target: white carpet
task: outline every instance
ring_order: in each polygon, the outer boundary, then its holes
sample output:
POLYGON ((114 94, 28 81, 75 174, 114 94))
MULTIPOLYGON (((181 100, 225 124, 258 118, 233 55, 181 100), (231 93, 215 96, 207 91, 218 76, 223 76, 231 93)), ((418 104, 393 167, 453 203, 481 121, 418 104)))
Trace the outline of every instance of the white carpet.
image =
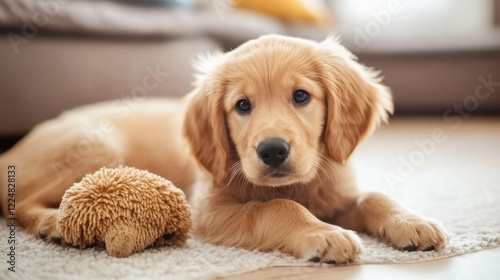
MULTIPOLYGON (((498 119, 467 121, 455 129, 440 120, 419 121, 406 119, 393 121, 391 125, 382 129, 356 152, 355 157, 358 163, 359 183, 369 189, 379 189, 394 196, 403 203, 421 214, 434 217, 442 221, 449 233, 450 238, 448 246, 440 252, 399 252, 367 236, 361 236, 366 249, 355 263, 395 263, 428 261, 500 246, 500 123, 498 119), (419 149, 416 143, 430 137, 434 128, 442 128, 447 138, 443 143, 436 143, 433 150, 421 160, 415 161, 413 172, 399 173, 397 167, 419 149), (389 185, 385 178, 391 172, 405 180, 396 185, 389 185)), ((21 229, 16 229, 16 273, 9 272, 6 255, 9 250, 7 240, 8 232, 3 218, 0 222, 0 279, 98 279, 102 278, 129 279, 207 279, 241 273, 267 267, 289 265, 298 266, 315 265, 278 253, 265 253, 213 246, 191 239, 184 248, 168 248, 154 249, 122 259, 111 258, 102 250, 90 249, 81 251, 47 244, 27 234, 21 229)))

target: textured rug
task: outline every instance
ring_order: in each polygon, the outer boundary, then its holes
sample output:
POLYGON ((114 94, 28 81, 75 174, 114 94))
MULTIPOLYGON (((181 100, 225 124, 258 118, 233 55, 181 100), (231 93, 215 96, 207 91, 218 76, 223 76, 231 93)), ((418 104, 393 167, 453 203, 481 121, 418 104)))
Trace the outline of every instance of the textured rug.
MULTIPOLYGON (((458 126, 451 126, 441 120, 422 120, 405 119, 392 121, 391 125, 383 128, 357 150, 354 156, 358 166, 359 184, 367 189, 384 191, 419 213, 442 220, 449 234, 449 242, 446 248, 439 252, 400 252, 368 236, 362 236, 365 250, 354 263, 403 263, 429 261, 500 246, 500 121, 496 119, 466 120, 458 126)), ((5 219, 0 219, 0 279, 208 279, 236 274, 274 266, 318 266, 277 252, 266 253, 214 246, 190 239, 185 247, 152 249, 123 259, 110 258, 105 251, 96 249, 80 250, 47 244, 28 235, 21 229, 16 229, 15 272, 8 271, 9 246, 8 241, 9 232, 5 219)))

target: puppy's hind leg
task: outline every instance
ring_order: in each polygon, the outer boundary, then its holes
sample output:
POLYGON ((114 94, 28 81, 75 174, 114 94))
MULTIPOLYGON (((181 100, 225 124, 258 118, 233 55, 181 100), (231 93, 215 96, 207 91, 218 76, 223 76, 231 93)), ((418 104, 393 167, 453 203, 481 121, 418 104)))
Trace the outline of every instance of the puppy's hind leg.
MULTIPOLYGON (((81 142, 85 137, 78 130, 68 131, 63 131, 59 128, 58 134, 50 133, 49 129, 42 129, 31 133, 10 151, 0 157, 0 169, 7 170, 7 165, 14 165, 16 169, 16 190, 15 194, 16 206, 14 213, 17 223, 36 236, 49 242, 64 243, 56 228, 56 221, 58 213, 58 208, 65 191, 75 183, 81 180, 86 174, 95 172, 102 167, 115 167, 124 163, 123 153, 119 145, 120 141, 112 135, 94 142, 81 142)), ((0 195, 2 202, 2 212, 5 217, 12 217, 6 206, 6 192, 2 191, 0 195)))

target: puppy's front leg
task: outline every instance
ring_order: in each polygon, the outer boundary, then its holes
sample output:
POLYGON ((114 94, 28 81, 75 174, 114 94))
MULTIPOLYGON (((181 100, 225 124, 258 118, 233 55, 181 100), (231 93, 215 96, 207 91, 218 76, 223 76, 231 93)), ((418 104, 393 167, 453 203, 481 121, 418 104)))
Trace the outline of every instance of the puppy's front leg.
POLYGON ((445 231, 441 224, 437 221, 422 217, 404 208, 391 199, 387 196, 380 193, 368 193, 359 197, 355 205, 344 215, 340 217, 335 223, 341 226, 358 231, 364 231, 376 236, 392 245, 396 248, 409 251, 421 250, 425 251, 430 250, 438 250, 445 246, 447 239, 445 231))
POLYGON ((320 221, 301 205, 293 201, 284 199, 276 199, 264 202, 251 202, 242 204, 225 197, 218 197, 205 200, 205 204, 200 205, 194 209, 195 233, 203 241, 219 245, 242 247, 250 250, 255 249, 266 251, 279 250, 293 255, 298 258, 306 258, 312 261, 343 263, 352 260, 360 253, 362 246, 359 238, 354 232, 320 221))

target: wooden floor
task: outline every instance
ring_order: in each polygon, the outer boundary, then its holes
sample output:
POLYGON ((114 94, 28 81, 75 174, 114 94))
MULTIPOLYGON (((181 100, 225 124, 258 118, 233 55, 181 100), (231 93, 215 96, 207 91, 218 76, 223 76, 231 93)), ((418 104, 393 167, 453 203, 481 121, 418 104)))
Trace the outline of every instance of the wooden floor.
POLYGON ((355 279, 402 279, 406 280, 415 279, 424 279, 428 280, 433 279, 440 280, 479 279, 483 280, 488 279, 500 279, 500 247, 495 249, 487 250, 440 260, 421 263, 407 264, 360 265, 339 267, 279 267, 269 268, 245 274, 222 278, 228 280, 280 279, 305 280, 311 279, 318 280, 355 279))

